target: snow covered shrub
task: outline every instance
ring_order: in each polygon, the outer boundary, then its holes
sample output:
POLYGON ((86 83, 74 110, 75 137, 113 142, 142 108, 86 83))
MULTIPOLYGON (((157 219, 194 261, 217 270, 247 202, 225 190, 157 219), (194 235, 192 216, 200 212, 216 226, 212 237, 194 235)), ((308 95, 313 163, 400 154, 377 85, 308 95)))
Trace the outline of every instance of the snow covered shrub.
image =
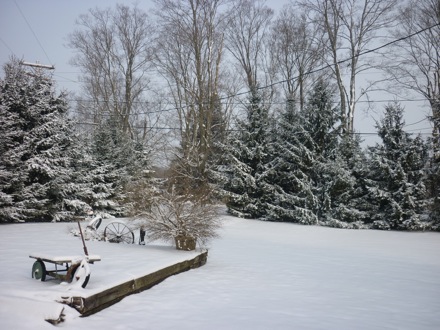
POLYGON ((349 223, 332 218, 332 219, 325 221, 320 221, 320 225, 334 228, 349 229, 368 229, 368 225, 366 225, 361 221, 349 222, 349 223))
POLYGON ((384 220, 378 220, 374 221, 371 227, 372 229, 389 230, 391 229, 389 222, 384 220))
POLYGON ((297 219, 299 223, 307 225, 313 225, 318 223, 318 219, 315 213, 312 211, 305 208, 299 208, 299 207, 295 210, 296 215, 296 219, 297 219))
POLYGON ((402 230, 417 231, 422 231, 428 229, 429 227, 427 224, 417 219, 412 218, 412 219, 405 220, 402 224, 401 228, 402 230))
POLYGON ((222 226, 218 214, 218 208, 214 205, 202 203, 201 198, 197 198, 190 194, 178 195, 174 192, 163 191, 152 202, 149 212, 144 212, 138 215, 137 218, 144 220, 141 226, 146 232, 146 238, 152 241, 156 240, 173 241, 176 243, 176 248, 188 250, 195 248, 195 244, 187 243, 183 243, 185 246, 179 246, 179 242, 190 242, 191 240, 205 246, 209 240, 218 237, 217 230, 222 226))
POLYGON ((429 227, 431 229, 429 230, 435 231, 439 231, 440 233, 440 222, 432 222, 429 227))
POLYGON ((73 214, 77 216, 81 216, 85 217, 87 213, 87 211, 91 209, 90 205, 83 201, 76 199, 71 199, 73 200, 66 199, 64 205, 65 209, 73 214))

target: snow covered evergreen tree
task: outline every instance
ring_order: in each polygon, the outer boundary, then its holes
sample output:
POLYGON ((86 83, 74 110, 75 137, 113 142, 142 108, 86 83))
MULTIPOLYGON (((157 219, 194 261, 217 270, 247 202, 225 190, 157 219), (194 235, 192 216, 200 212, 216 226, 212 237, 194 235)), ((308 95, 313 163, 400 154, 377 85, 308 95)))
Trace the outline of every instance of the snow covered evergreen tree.
POLYGON ((434 124, 433 135, 430 139, 431 154, 430 155, 430 164, 428 167, 426 184, 430 200, 429 215, 431 222, 431 228, 434 230, 440 231, 440 133, 436 128, 440 127, 440 95, 436 94, 432 99, 431 102, 434 115, 432 116, 431 120, 434 124))
POLYGON ((325 225, 346 228, 365 228, 364 223, 370 214, 367 211, 368 207, 364 198, 365 194, 362 183, 363 178, 361 173, 366 163, 366 157, 360 145, 361 141, 359 135, 353 134, 346 134, 342 136, 338 147, 337 156, 334 161, 334 173, 336 179, 333 193, 331 210, 330 215, 330 221, 325 225))
POLYGON ((339 138, 336 126, 339 120, 337 107, 334 107, 333 94, 329 86, 323 80, 319 80, 310 93, 302 117, 302 125, 306 133, 302 136, 304 146, 307 148, 312 156, 311 166, 308 174, 312 182, 312 189, 314 197, 317 201, 314 211, 317 218, 321 221, 330 220, 333 201, 339 191, 341 184, 341 168, 337 161, 339 138))
POLYGON ((68 193, 65 184, 70 181, 69 161, 69 152, 71 128, 66 117, 67 105, 64 94, 56 95, 51 77, 40 71, 28 72, 22 67, 17 59, 13 59, 4 66, 4 79, 0 80, 0 212, 2 222, 31 221, 49 221, 62 219, 63 199, 68 193))
POLYGON ((273 192, 274 194, 268 203, 267 220, 280 221, 297 222, 307 224, 314 224, 319 221, 314 211, 318 202, 315 197, 312 190, 312 182, 310 176, 310 170, 313 165, 314 156, 312 151, 307 146, 313 144, 310 140, 310 134, 306 131, 302 125, 301 115, 296 109, 294 100, 289 100, 284 111, 280 114, 274 132, 272 133, 275 138, 272 159, 269 164, 269 169, 266 173, 265 179, 274 186, 273 192))
POLYGON ((260 95, 257 89, 253 89, 250 94, 249 105, 246 110, 246 119, 238 122, 237 132, 230 137, 230 142, 225 149, 226 165, 223 173, 227 175, 226 182, 223 187, 227 200, 226 204, 230 213, 239 217, 254 218, 265 218, 267 211, 267 203, 273 194, 273 187, 265 181, 267 165, 272 155, 272 139, 270 135, 270 122, 267 108, 263 103, 260 95))
POLYGON ((125 188, 130 185, 139 178, 144 178, 144 174, 149 171, 150 167, 148 156, 144 151, 143 146, 135 141, 125 134, 119 126, 118 121, 113 118, 109 118, 104 124, 99 127, 89 142, 85 141, 84 149, 87 155, 83 158, 82 170, 85 179, 92 184, 88 188, 86 196, 86 200, 95 210, 108 213, 114 215, 124 215, 124 208, 121 202, 125 197, 125 188))
POLYGON ((428 159, 428 151, 427 146, 420 136, 413 138, 403 130, 405 124, 403 118, 403 109, 398 103, 386 105, 384 118, 377 125, 378 133, 382 140, 382 144, 370 148, 370 161, 369 166, 370 170, 367 181, 370 201, 372 207, 370 216, 374 228, 385 229, 416 230, 423 229, 427 223, 421 221, 421 217, 427 210, 427 191, 424 183, 425 175, 425 169, 428 159))
POLYGON ((356 203, 351 200, 357 186, 353 174, 361 153, 358 140, 350 138, 341 139, 337 129, 339 111, 334 107, 332 90, 322 79, 314 87, 302 112, 296 110, 293 102, 288 102, 285 110, 278 119, 276 127, 266 124, 262 135, 255 135, 255 123, 264 123, 254 112, 254 117, 248 117, 248 125, 241 125, 242 130, 230 146, 229 179, 225 189, 229 192, 228 206, 231 213, 241 216, 262 218, 273 221, 286 221, 307 224, 322 224, 341 227, 359 227, 361 219, 365 214, 357 209, 356 203))
MULTIPOLYGON (((433 230, 440 231, 440 158, 437 151, 433 150, 430 161, 430 165, 428 166, 427 177, 426 183, 429 194, 429 216, 431 223, 431 227, 433 230)), ((429 144, 435 148, 434 143, 429 144)))

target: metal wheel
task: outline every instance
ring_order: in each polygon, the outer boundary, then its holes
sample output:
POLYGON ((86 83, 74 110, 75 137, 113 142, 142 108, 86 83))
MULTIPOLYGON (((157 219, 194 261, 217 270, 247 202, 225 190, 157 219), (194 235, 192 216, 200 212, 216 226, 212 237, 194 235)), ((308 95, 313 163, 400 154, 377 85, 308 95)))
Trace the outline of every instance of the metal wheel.
POLYGON ((106 240, 112 243, 122 243, 133 244, 134 242, 134 234, 124 223, 118 222, 110 222, 105 228, 104 232, 104 236, 106 240))
POLYGON ((84 288, 86 287, 88 283, 90 278, 90 273, 89 276, 88 274, 84 280, 83 285, 82 283, 81 287, 84 288))
POLYGON ((81 274, 82 270, 81 264, 75 271, 76 272, 73 272, 71 280, 71 283, 79 281, 82 281, 81 287, 84 288, 86 287, 88 283, 90 278, 90 274, 84 276, 84 274, 81 274))
POLYGON ((34 262, 32 269, 32 277, 38 280, 45 281, 46 275, 46 270, 45 265, 42 261, 38 260, 34 262))
POLYGON ((102 217, 99 215, 98 215, 91 220, 87 226, 87 228, 91 229, 96 231, 98 229, 102 222, 102 217))

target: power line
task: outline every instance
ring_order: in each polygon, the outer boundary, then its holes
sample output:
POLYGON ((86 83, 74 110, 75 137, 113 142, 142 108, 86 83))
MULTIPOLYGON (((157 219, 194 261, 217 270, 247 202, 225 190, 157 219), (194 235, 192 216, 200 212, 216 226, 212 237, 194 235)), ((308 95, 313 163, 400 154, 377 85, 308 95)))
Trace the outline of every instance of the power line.
MULTIPOLYGON (((411 38, 426 31, 430 30, 440 25, 440 23, 438 23, 420 30, 408 35, 391 41, 372 49, 366 50, 355 55, 336 62, 337 65, 339 65, 346 62, 365 55, 376 52, 379 50, 387 47, 394 44, 411 38)), ((297 80, 300 76, 296 76, 292 78, 279 81, 263 86, 257 88, 258 90, 262 90, 273 86, 291 81, 297 80)), ((143 114, 147 114, 161 112, 165 112, 177 110, 187 108, 196 104, 189 104, 187 105, 183 105, 179 107, 174 107, 166 109, 162 109, 157 111, 142 113, 143 114)), ((217 100, 220 101, 229 100, 236 97, 246 95, 252 91, 248 90, 250 91, 245 91, 236 93, 231 95, 221 97, 217 100)), ((333 67, 334 64, 327 64, 314 70, 310 70, 307 72, 303 75, 308 75, 320 72, 333 67)), ((81 100, 84 102, 111 102, 104 100, 81 100)), ((400 101, 408 102, 417 101, 423 101, 427 99, 411 100, 406 100, 404 99, 400 101)), ((378 102, 392 102, 397 100, 384 100, 382 101, 375 101, 378 102)), ((374 101, 357 101, 357 103, 366 103, 374 101)), ((133 102, 131 103, 147 104, 147 102, 133 102)), ((218 102, 222 105, 226 103, 218 102)), ((120 103, 126 103, 125 101, 120 103)), ((228 102, 226 104, 232 104, 228 102)), ((239 104, 245 104, 244 102, 239 104)), ((276 103, 270 103, 273 104, 278 104, 276 103)))
POLYGON ((4 40, 0 37, 0 40, 9 51, 13 54, 15 53, 12 51, 12 50, 4 40))
MULTIPOLYGON (((432 29, 440 25, 440 22, 433 25, 420 30, 413 33, 409 35, 396 39, 372 49, 367 50, 359 53, 355 55, 342 60, 337 61, 336 64, 341 64, 367 54, 372 53, 404 40, 409 39, 415 36, 424 32, 432 29)), ((298 76, 292 78, 280 81, 258 88, 259 89, 263 89, 274 86, 278 84, 296 80, 300 77, 298 76)), ((328 64, 324 66, 317 69, 306 72, 305 75, 309 75, 310 74, 319 72, 329 68, 333 67, 334 64, 328 64)), ((249 93, 250 91, 246 92, 249 93)))
MULTIPOLYGON (((416 102, 427 101, 423 98, 418 99, 392 99, 372 100, 358 101, 358 103, 367 103, 371 104, 376 103, 407 102, 416 102)), ((129 116, 150 115, 152 114, 166 112, 174 110, 186 108, 191 106, 194 104, 188 104, 178 108, 175 107, 166 109, 154 110, 143 112, 130 113, 129 116)), ((73 99, 65 99, 70 102, 89 103, 113 103, 113 101, 97 100, 73 99)), ((227 105, 242 105, 244 106, 252 104, 248 102, 218 102, 218 104, 227 105)), ((134 104, 147 106, 152 103, 148 101, 136 101, 131 103, 134 104)), ((285 105, 287 102, 270 102, 271 105, 285 105)), ((78 113, 88 113, 77 109, 71 109, 70 111, 78 113)), ((108 117, 112 115, 107 113, 102 113, 101 116, 108 117)), ((171 105, 174 104, 170 102, 166 103, 161 102, 162 105, 171 105)), ((124 101, 119 101, 118 103, 124 104, 128 102, 124 101)), ((333 101, 334 104, 338 103, 338 101, 333 101)), ((295 103, 299 103, 299 101, 294 101, 295 103)))
POLYGON ((425 118, 413 123, 404 125, 404 127, 406 127, 418 124, 428 119, 428 117, 425 117, 425 118))
MULTIPOLYGON (((133 126, 133 128, 138 129, 160 130, 181 130, 181 128, 177 127, 172 127, 152 126, 133 126)), ((376 136, 379 134, 376 132, 351 132, 345 134, 357 135, 361 135, 365 136, 370 135, 376 136)), ((99 126, 99 124, 97 123, 85 122, 74 122, 74 124, 80 125, 99 126)), ((227 133, 236 132, 242 131, 243 130, 237 129, 228 129, 224 131, 227 133)), ((430 135, 433 133, 421 132, 417 134, 425 135, 430 135)), ((292 133, 295 134, 307 134, 309 133, 295 132, 297 133, 292 133)), ((408 133, 411 134, 415 134, 417 133, 408 133)), ((427 128, 421 128, 424 129, 429 129, 427 128)), ((337 134, 339 133, 335 133, 333 134, 337 134)))
POLYGON ((49 63, 53 63, 50 59, 44 48, 41 43, 36 34, 32 28, 30 24, 21 10, 17 2, 14 0, 14 2, 21 15, 27 24, 27 25, 31 31, 40 47, 43 51, 46 57, 49 62, 49 63))
MULTIPOLYGON (((394 98, 394 99, 369 100, 362 100, 357 103, 383 103, 390 102, 388 103, 395 102, 415 102, 426 101, 426 98, 412 99, 399 99, 394 98)), ((94 103, 114 103, 114 100, 101 100, 83 99, 79 99, 67 98, 67 101, 73 102, 94 103)), ((241 101, 239 102, 216 102, 216 104, 229 105, 249 105, 252 103, 248 102, 241 101)), ((268 102, 272 105, 280 105, 285 104, 288 102, 300 103, 300 100, 291 100, 293 101, 272 102, 268 102)), ((134 104, 148 105, 153 102, 147 101, 134 101, 129 103, 134 104)), ((161 104, 174 105, 174 103, 169 101, 167 102, 161 102, 161 104)), ((186 104, 181 107, 188 107, 196 104, 193 103, 189 103, 191 104, 186 104)), ((124 104, 128 103, 127 101, 116 101, 120 104, 124 104)), ((334 101, 331 103, 338 103, 338 101, 334 101)), ((206 104, 210 104, 208 101, 206 104)))

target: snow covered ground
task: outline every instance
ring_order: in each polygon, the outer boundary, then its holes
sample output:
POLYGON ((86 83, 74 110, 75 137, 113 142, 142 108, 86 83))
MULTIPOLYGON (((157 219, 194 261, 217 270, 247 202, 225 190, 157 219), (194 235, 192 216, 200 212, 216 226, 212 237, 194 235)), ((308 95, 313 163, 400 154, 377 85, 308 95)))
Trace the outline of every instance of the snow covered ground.
MULTIPOLYGON (((207 265, 172 277, 149 290, 127 297, 117 304, 89 317, 81 318, 76 311, 66 306, 66 321, 57 327, 68 329, 337 329, 440 329, 440 233, 416 233, 337 229, 239 219, 225 216, 220 238, 211 243, 207 265)), ((91 265, 91 278, 86 290, 62 284, 55 280, 40 282, 31 278, 32 259, 28 257, 32 252, 59 255, 82 254, 81 239, 68 234, 75 224, 42 224, 0 225, 0 329, 52 329, 52 325, 44 321, 44 317, 56 315, 63 306, 53 301, 58 297, 80 290, 87 294, 122 281, 127 277, 165 266, 171 262, 192 257, 194 253, 177 251, 170 246, 155 242, 145 246, 112 244, 103 242, 87 242, 89 253, 101 255, 102 261, 91 265)))

